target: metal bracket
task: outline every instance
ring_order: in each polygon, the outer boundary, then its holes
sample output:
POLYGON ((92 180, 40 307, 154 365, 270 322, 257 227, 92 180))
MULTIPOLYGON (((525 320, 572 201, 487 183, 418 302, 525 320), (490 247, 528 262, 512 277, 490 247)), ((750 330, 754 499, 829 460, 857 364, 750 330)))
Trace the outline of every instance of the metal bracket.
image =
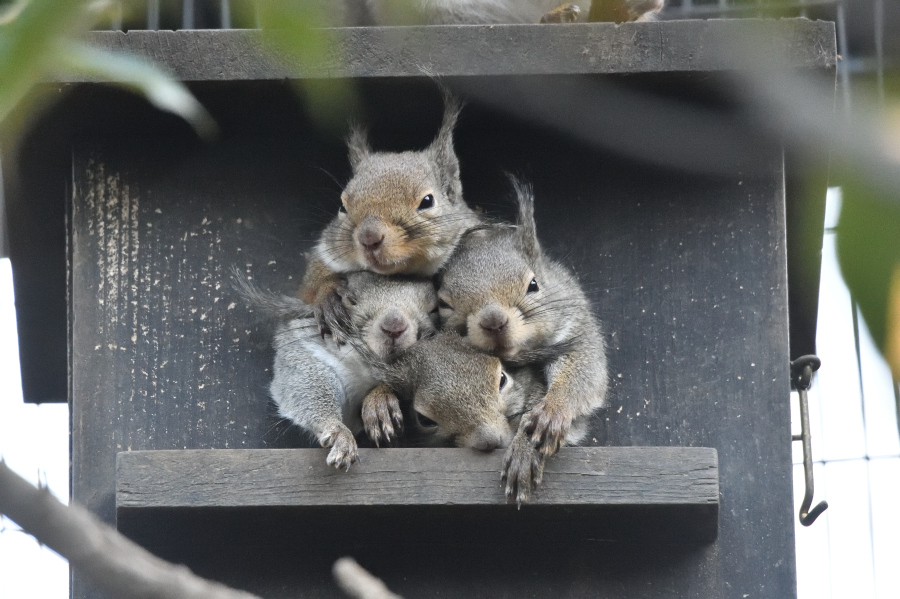
POLYGON ((814 488, 813 471, 807 390, 810 386, 813 373, 819 369, 821 362, 816 355, 807 355, 790 362, 791 376, 791 386, 798 391, 799 399, 801 426, 801 434, 792 436, 792 441, 802 441, 803 459, 805 479, 805 494, 799 513, 800 523, 804 526, 810 526, 828 506, 827 501, 821 501, 810 512, 809 508, 812 503, 814 488))

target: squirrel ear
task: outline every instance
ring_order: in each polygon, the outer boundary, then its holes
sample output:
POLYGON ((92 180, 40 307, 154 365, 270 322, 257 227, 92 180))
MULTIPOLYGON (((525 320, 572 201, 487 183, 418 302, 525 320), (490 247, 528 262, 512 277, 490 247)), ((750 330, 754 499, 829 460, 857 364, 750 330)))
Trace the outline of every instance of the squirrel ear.
POLYGON ((453 133, 461 108, 460 102, 445 88, 440 87, 444 102, 444 111, 442 124, 436 137, 427 150, 429 156, 437 167, 436 171, 440 179, 439 183, 444 193, 451 203, 462 202, 459 162, 453 147, 453 133))
POLYGON ((518 210, 517 221, 518 235, 522 248, 531 260, 539 260, 541 252, 536 230, 536 226, 534 218, 534 198, 532 186, 511 174, 507 173, 515 191, 518 210))
POLYGON ((359 165, 371 152, 368 142, 366 129, 356 125, 352 125, 346 141, 348 148, 349 158, 353 172, 355 173, 359 165))

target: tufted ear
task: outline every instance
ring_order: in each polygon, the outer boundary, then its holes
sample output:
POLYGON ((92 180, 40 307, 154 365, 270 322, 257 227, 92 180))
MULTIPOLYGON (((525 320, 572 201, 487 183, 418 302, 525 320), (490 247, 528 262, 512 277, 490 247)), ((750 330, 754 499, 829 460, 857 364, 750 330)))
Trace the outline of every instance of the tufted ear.
POLYGON ((507 173, 515 191, 518 210, 517 220, 518 240, 521 247, 529 259, 536 262, 540 260, 541 251, 536 231, 536 226, 534 218, 534 198, 532 186, 512 175, 507 173))
POLYGON ((442 87, 440 87, 444 102, 444 112, 442 124, 436 137, 426 151, 431 161, 434 165, 443 192, 451 203, 463 203, 461 186, 459 162, 453 146, 453 132, 461 110, 461 104, 449 91, 442 87))
POLYGON ((368 142, 367 133, 366 129, 357 125, 351 125, 350 132, 346 140, 348 148, 349 158, 352 170, 356 174, 358 167, 368 156, 372 152, 368 142))

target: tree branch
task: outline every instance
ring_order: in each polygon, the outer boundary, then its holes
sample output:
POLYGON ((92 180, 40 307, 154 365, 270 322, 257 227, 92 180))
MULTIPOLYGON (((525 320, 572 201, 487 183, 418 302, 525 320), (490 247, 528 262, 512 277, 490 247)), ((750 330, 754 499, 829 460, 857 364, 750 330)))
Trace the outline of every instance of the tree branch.
MULTIPOLYGON (((0 459, 0 512, 15 522, 40 542, 63 556, 93 584, 114 597, 124 599, 259 599, 258 597, 196 576, 185 566, 171 564, 157 557, 122 535, 85 509, 77 505, 65 506, 45 489, 36 488, 9 468, 4 462, 0 459)), ((396 597, 392 595, 380 595, 376 597, 396 597)))
POLYGON ((332 572, 340 588, 349 596, 355 599, 403 599, 398 595, 392 593, 381 580, 373 576, 350 557, 344 557, 335 562, 332 572))

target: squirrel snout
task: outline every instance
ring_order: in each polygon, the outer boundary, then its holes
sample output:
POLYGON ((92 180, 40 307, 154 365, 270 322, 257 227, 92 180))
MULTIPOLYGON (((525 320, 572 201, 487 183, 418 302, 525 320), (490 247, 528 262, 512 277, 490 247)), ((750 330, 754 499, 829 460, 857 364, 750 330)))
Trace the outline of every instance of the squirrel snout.
POLYGON ((479 320, 479 326, 488 333, 494 335, 504 333, 509 323, 508 315, 498 309, 484 311, 479 320))
POLYGON ((371 216, 367 216, 363 221, 357 231, 356 237, 358 241, 366 251, 373 252, 381 246, 385 238, 383 226, 379 220, 371 216))
POLYGON ((470 441, 471 447, 477 450, 485 452, 491 451, 498 448, 505 447, 507 443, 505 436, 498 431, 493 429, 488 429, 482 428, 476 432, 470 441))
POLYGON ((387 314, 380 324, 381 331, 386 335, 392 339, 397 339, 408 330, 408 324, 405 318, 396 310, 393 310, 387 314))

